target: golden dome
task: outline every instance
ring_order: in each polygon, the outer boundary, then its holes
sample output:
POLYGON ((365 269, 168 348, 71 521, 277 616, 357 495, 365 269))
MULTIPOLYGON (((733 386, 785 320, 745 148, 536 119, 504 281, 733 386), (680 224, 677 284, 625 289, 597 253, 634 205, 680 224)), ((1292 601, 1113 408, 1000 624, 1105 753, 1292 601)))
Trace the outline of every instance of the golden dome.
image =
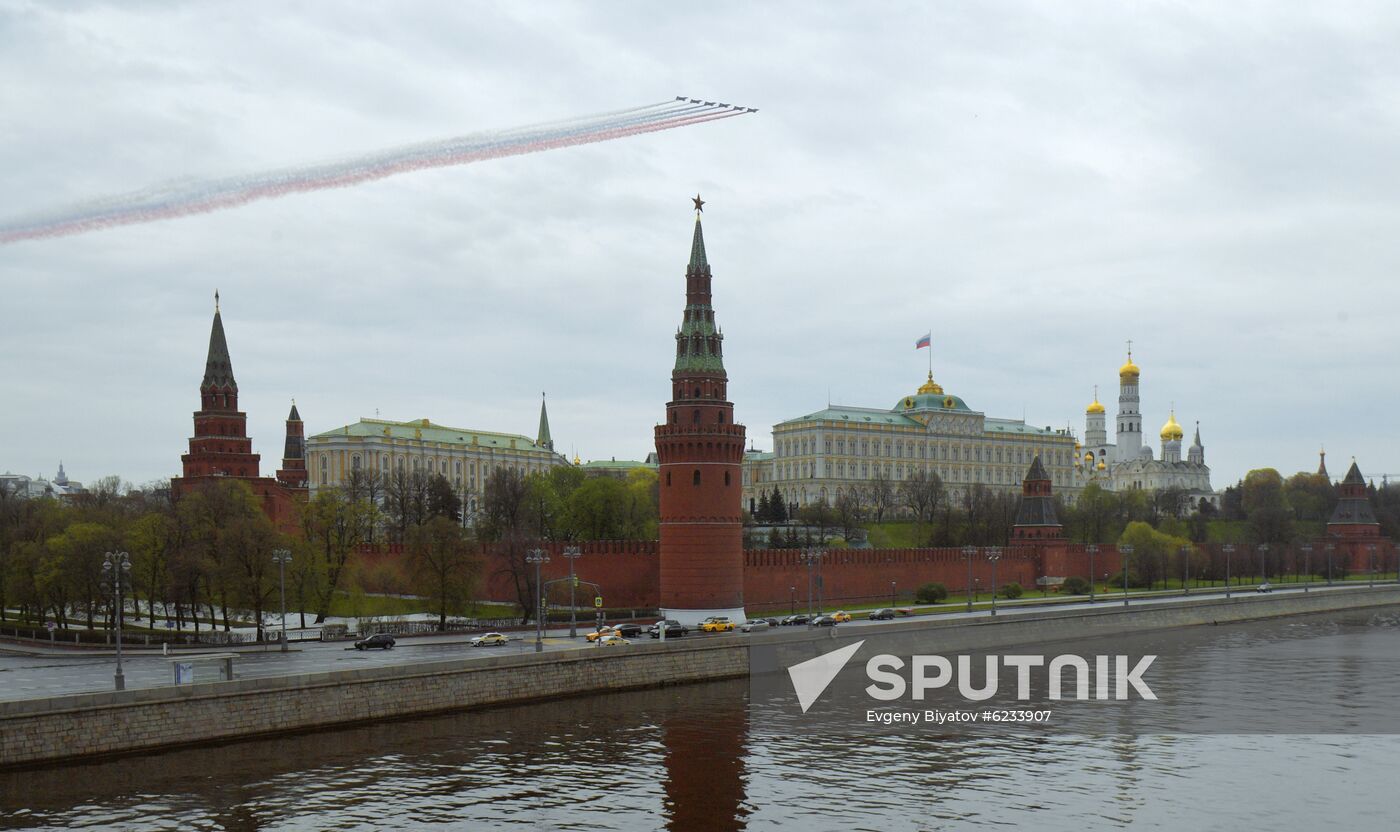
POLYGON ((917 391, 918 394, 944 394, 944 389, 933 380, 932 373, 929 372, 927 380, 917 391))
POLYGON ((1120 367, 1119 373, 1120 375, 1120 381, 1125 381, 1129 379, 1137 379, 1140 375, 1140 368, 1133 361, 1130 346, 1126 363, 1120 367))
POLYGON ((1184 429, 1175 421, 1174 411, 1170 414, 1168 422, 1161 428, 1160 437, 1163 440, 1182 440, 1184 437, 1184 429))
POLYGON ((581 460, 576 454, 573 459, 573 465, 577 466, 581 465, 581 460))
POLYGON ((1105 407, 1096 399, 1086 408, 1086 414, 1105 414, 1105 407))
POLYGON ((1084 460, 1088 462, 1092 463, 1094 459, 1094 454, 1091 452, 1086 452, 1084 455, 1084 460))
POLYGON ((1102 471, 1106 470, 1106 464, 1101 460, 1097 465, 1097 470, 1102 471))

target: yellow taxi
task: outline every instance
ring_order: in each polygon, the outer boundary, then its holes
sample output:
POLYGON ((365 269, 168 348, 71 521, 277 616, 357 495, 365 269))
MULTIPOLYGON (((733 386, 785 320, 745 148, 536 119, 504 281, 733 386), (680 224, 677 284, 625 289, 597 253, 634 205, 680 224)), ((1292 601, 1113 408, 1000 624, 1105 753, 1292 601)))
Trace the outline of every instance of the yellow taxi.
POLYGON ((614 627, 605 626, 594 632, 587 633, 585 637, 588 642, 592 643, 609 636, 618 636, 617 632, 614 627))
POLYGON ((730 632, 734 631, 735 626, 730 618, 723 616, 715 616, 704 619, 699 626, 700 630, 707 633, 730 632))
POLYGON ((602 647, 612 647, 625 645, 629 645, 631 641, 616 635, 603 635, 597 642, 597 646, 602 647))
POLYGON ((843 623, 852 621, 852 615, 844 611, 837 611, 831 616, 836 623, 843 623))

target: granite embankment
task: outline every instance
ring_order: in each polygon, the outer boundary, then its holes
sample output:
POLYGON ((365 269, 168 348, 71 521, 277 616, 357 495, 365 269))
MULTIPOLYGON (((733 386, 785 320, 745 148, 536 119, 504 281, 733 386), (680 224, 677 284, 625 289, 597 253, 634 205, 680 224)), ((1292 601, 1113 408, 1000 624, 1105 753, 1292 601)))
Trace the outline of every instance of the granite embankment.
MULTIPOLYGON (((0 703, 0 767, 20 766, 148 749, 223 741, 353 723, 604 692, 739 677, 748 674, 750 639, 799 641, 825 639, 830 631, 778 631, 756 636, 719 636, 610 648, 444 661, 419 664, 81 695, 0 703)), ((1250 620, 1400 604, 1400 587, 1389 585, 1303 593, 1238 596, 1232 599, 1186 599, 1125 607, 1109 601, 1089 609, 1027 611, 995 618, 913 619, 872 627, 871 632, 929 636, 941 651, 976 649, 1110 635, 1115 633, 1250 620)))

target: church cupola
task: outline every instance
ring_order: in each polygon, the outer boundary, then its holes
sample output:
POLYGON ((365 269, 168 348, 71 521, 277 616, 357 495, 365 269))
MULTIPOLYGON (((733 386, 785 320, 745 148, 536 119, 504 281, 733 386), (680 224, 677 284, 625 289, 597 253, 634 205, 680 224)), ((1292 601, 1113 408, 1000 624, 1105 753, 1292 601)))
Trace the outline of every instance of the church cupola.
POLYGON ((1173 409, 1170 414, 1168 420, 1161 429, 1160 434, 1162 452, 1161 457, 1164 462, 1172 463, 1181 461, 1181 444, 1184 437, 1184 431, 1175 418, 1173 409))
POLYGON ((1107 445, 1106 417, 1105 408, 1099 401, 1097 386, 1094 387, 1094 398, 1092 402, 1086 409, 1086 420, 1085 441, 1087 446, 1101 448, 1107 445))
POLYGON ((1188 462, 1197 465, 1204 466, 1204 448, 1200 437, 1199 422, 1196 422, 1193 444, 1188 451, 1188 462))

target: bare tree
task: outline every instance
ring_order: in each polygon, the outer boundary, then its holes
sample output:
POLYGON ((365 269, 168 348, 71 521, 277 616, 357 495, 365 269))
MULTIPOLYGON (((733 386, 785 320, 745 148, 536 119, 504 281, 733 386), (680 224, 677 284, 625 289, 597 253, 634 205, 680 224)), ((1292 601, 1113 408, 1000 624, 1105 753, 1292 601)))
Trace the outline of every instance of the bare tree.
POLYGON ((835 507, 838 522, 842 529, 844 536, 849 540, 856 530, 865 519, 867 511, 865 489, 858 486, 852 486, 839 492, 836 500, 835 507))
POLYGON ((866 486, 866 490, 868 494, 868 503, 877 523, 882 522, 885 512, 893 508, 896 504, 896 498, 894 486, 885 470, 877 466, 873 475, 866 486))
POLYGON ((944 497, 944 489, 942 481, 937 473, 915 469, 907 479, 900 483, 899 496, 904 506, 908 508, 918 524, 932 522, 944 497))

